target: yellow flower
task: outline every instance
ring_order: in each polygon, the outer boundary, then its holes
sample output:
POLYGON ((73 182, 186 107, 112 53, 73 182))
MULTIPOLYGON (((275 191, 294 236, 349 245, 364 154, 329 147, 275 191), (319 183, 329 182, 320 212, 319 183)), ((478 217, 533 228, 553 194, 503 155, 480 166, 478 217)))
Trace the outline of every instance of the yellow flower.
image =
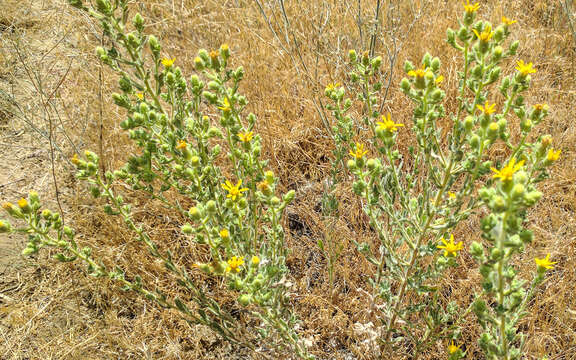
POLYGON ((78 158, 78 154, 74 154, 72 158, 71 157, 71 161, 74 165, 78 165, 80 161, 79 156, 78 158))
POLYGON ((8 202, 4 202, 2 205, 3 209, 7 211, 9 211, 13 209, 14 205, 12 203, 8 202))
POLYGON ((491 170, 495 173, 492 178, 500 178, 504 182, 512 180, 514 174, 521 169, 525 161, 523 160, 517 163, 516 162, 516 158, 512 158, 508 164, 501 170, 491 167, 491 170))
POLYGON ((182 150, 186 149, 187 145, 187 143, 183 140, 179 140, 177 145, 175 149, 182 150))
POLYGON ((412 70, 408 71, 407 75, 412 77, 421 78, 419 79, 424 78, 425 75, 432 72, 432 71, 425 67, 424 63, 421 68, 414 70, 412 70))
POLYGON ((448 347, 448 350, 449 354, 453 354, 457 352, 460 348, 461 345, 457 346, 455 345, 453 339, 448 347))
POLYGON ((489 103, 490 102, 486 101, 484 106, 478 105, 476 105, 477 109, 483 112, 484 114, 489 115, 495 112, 495 108, 496 104, 489 105, 489 103))
POLYGON ((491 26, 489 25, 487 25, 482 32, 483 33, 478 33, 474 28, 473 31, 479 40, 483 42, 488 42, 491 38, 493 36, 493 32, 491 30, 491 26))
POLYGON ((543 112, 541 111, 546 110, 548 109, 548 105, 546 104, 534 104, 533 107, 534 111, 539 112, 543 112))
POLYGON ((502 16, 502 23, 504 23, 506 25, 511 25, 517 22, 518 21, 510 19, 505 16, 502 16))
POLYGON ((359 143, 356 143, 356 149, 354 153, 352 150, 349 153, 349 154, 357 159, 361 159, 364 155, 368 153, 368 151, 366 150, 364 150, 364 145, 359 143))
POLYGON ((241 184, 242 184, 242 180, 239 180, 237 184, 233 185, 230 181, 226 180, 225 184, 221 184, 222 188, 228 191, 228 193, 227 198, 231 198, 235 202, 237 198, 242 197, 242 192, 250 190, 247 188, 240 188, 241 184))
POLYGON ((435 83, 438 84, 442 83, 444 80, 444 76, 441 75, 439 76, 435 79, 435 83))
POLYGON ((554 267, 553 265, 557 263, 558 262, 550 262, 550 253, 548 253, 546 257, 542 259, 536 258, 535 259, 537 266, 546 269, 553 269, 554 267))
POLYGON ((557 161, 559 159, 561 152, 561 150, 555 150, 552 148, 548 151, 547 156, 547 160, 551 162, 557 161))
POLYGON ((257 256, 253 256, 251 260, 252 264, 255 266, 259 264, 260 262, 260 258, 257 256))
POLYGON ((136 93, 136 95, 139 100, 143 100, 144 98, 144 94, 142 93, 136 93))
POLYGON ((341 84, 339 83, 330 83, 326 86, 325 91, 332 91, 341 86, 341 84))
POLYGON ((240 266, 244 264, 244 262, 243 257, 238 257, 234 256, 227 260, 228 265, 226 269, 226 272, 236 272, 236 273, 240 272, 240 266))
POLYGON ((469 0, 466 0, 466 2, 463 1, 464 8, 466 12, 467 13, 469 14, 474 13, 479 9, 480 5, 481 4, 473 3, 471 5, 469 0))
POLYGON ((451 199, 456 199, 456 194, 452 192, 449 191, 448 193, 448 197, 451 199))
POLYGON ((531 62, 526 64, 523 60, 519 60, 517 63, 518 66, 515 69, 519 71, 523 76, 525 76, 532 73, 536 73, 536 69, 533 68, 533 63, 531 62))
POLYGON ((163 66, 168 68, 172 66, 174 63, 176 59, 174 58, 170 59, 166 58, 163 58, 161 61, 161 62, 163 66))
POLYGON ((242 142, 247 143, 251 141, 253 137, 253 133, 251 130, 250 132, 238 133, 238 136, 242 142))
POLYGON ((269 182, 265 179, 264 180, 260 182, 257 184, 257 188, 264 193, 266 193, 270 191, 270 186, 269 182))
POLYGON ((377 125, 379 125, 379 128, 385 130, 389 132, 393 132, 398 131, 398 127, 402 127, 405 124, 395 123, 391 120, 391 116, 389 112, 386 116, 382 115, 382 122, 377 122, 377 125))
POLYGON ((458 251, 462 250, 463 246, 463 242, 454 243, 454 238, 452 234, 450 236, 450 240, 449 242, 442 238, 441 241, 444 245, 437 245, 437 248, 445 250, 444 251, 444 255, 445 257, 452 256, 457 256, 458 252, 458 251))
POLYGON ((212 60, 214 60, 218 58, 219 54, 219 52, 215 50, 211 50, 213 51, 210 51, 209 55, 212 60))
POLYGON ((28 206, 28 202, 25 198, 21 198, 21 199, 17 201, 18 206, 22 209, 26 208, 28 206))
POLYGON ((224 98, 221 106, 218 107, 219 109, 225 112, 229 112, 231 109, 230 103, 228 99, 229 98, 224 98))
POLYGON ((228 239, 230 235, 228 230, 226 229, 222 229, 219 233, 220 237, 223 239, 228 239))

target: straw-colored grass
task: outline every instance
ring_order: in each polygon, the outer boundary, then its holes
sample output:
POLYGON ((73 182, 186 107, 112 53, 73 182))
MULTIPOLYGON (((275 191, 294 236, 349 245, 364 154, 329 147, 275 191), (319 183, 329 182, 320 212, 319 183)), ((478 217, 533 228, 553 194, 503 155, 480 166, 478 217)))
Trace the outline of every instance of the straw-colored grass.
MULTIPOLYGON (((132 6, 148 18, 147 32, 159 34, 167 56, 177 58, 178 65, 190 74, 193 58, 199 48, 215 48, 226 41, 231 47, 234 65, 243 65, 247 73, 242 88, 259 120, 255 130, 265 139, 263 153, 281 179, 282 190, 295 189, 298 197, 288 210, 286 224, 291 255, 287 262, 296 288, 292 301, 302 324, 302 334, 314 341, 313 353, 322 359, 374 359, 370 350, 361 347, 362 337, 353 330, 355 323, 367 320, 366 280, 372 270, 354 248, 352 240, 374 242, 374 237, 348 182, 339 187, 342 216, 336 224, 323 224, 319 211, 323 184, 330 170, 331 142, 317 109, 325 84, 345 79, 345 56, 349 48, 367 48, 376 1, 361 1, 362 38, 359 34, 357 1, 287 1, 285 11, 291 25, 285 29, 278 1, 259 1, 271 24, 267 23, 256 1, 242 0, 136 0, 132 6), (327 262, 316 245, 318 238, 344 243, 344 252, 336 267, 335 292, 328 288, 327 262)), ((112 104, 109 95, 116 87, 115 78, 92 54, 102 35, 97 24, 60 0, 0 0, 0 151, 1 157, 0 196, 12 200, 35 188, 53 207, 62 206, 66 221, 77 227, 81 240, 107 261, 135 266, 148 281, 172 295, 178 292, 158 263, 152 261, 117 220, 106 216, 72 176, 73 169, 66 160, 78 149, 89 148, 99 153, 108 169, 120 165, 131 145, 119 126, 124 114, 112 104), (55 196, 54 179, 58 185, 59 197, 55 196)), ((77 265, 55 264, 46 253, 27 260, 18 255, 24 239, 0 237, 0 359, 188 359, 253 358, 255 354, 230 346, 202 327, 192 329, 173 312, 164 311, 133 294, 119 292, 113 283, 88 277, 77 265)), ((516 20, 512 37, 522 41, 518 57, 537 64, 527 103, 549 103, 552 115, 537 130, 551 135, 563 154, 550 179, 540 185, 545 197, 529 215, 536 239, 516 264, 526 278, 534 268, 533 258, 549 252, 558 264, 538 291, 521 326, 527 335, 527 359, 576 359, 576 143, 574 113, 576 98, 576 37, 561 1, 489 1, 483 1, 479 16, 497 23, 503 15, 516 20)), ((375 52, 384 56, 384 68, 391 66, 385 50, 395 36, 399 49, 385 109, 402 122, 409 121, 412 111, 406 98, 397 90, 404 58, 417 63, 426 51, 442 59, 448 110, 454 109, 459 57, 445 42, 446 27, 455 27, 462 10, 460 1, 382 1, 384 32, 377 37, 375 52)), ((156 241, 178 251, 178 262, 192 264, 196 255, 179 234, 180 220, 154 202, 136 198, 139 219, 146 223, 156 241)), ((444 279, 451 298, 467 305, 480 281, 474 260, 464 254, 459 260, 461 265, 444 279)), ((471 315, 463 336, 469 359, 483 358, 475 342, 479 331, 471 315)), ((455 230, 457 237, 467 243, 480 238, 477 219, 472 219, 455 230)), ((438 344, 425 358, 444 358, 445 344, 438 344)), ((411 141, 407 132, 400 139, 406 144, 411 141)), ((503 70, 512 71, 515 64, 507 63, 503 70)))

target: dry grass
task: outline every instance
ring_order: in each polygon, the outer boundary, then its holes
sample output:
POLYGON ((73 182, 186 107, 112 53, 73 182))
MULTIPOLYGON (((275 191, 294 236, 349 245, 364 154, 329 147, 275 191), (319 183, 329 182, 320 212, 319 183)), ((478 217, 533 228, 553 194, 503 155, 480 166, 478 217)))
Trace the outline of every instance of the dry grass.
MULTIPOLYGON (((264 151, 274 171, 281 176, 283 189, 296 189, 298 195, 287 216, 288 243, 292 251, 288 264, 297 287, 294 303, 305 335, 314 337, 314 352, 320 359, 353 359, 374 358, 358 346, 360 338, 351 330, 354 323, 366 320, 367 299, 359 289, 367 288, 366 279, 372 270, 355 249, 350 239, 373 241, 357 201, 345 183, 341 188, 343 217, 330 228, 322 223, 319 211, 323 180, 328 176, 331 144, 315 105, 321 87, 346 76, 342 57, 349 48, 367 45, 366 27, 361 40, 355 18, 358 9, 351 2, 293 1, 286 8, 301 54, 296 56, 292 39, 281 36, 282 15, 276 7, 263 7, 279 36, 275 37, 253 1, 146 0, 133 5, 149 19, 149 31, 160 34, 166 54, 176 58, 183 69, 190 70, 197 48, 213 48, 224 42, 230 43, 236 65, 244 65, 247 75, 242 88, 259 120, 256 131, 265 139, 264 151), (326 261, 316 247, 317 239, 329 236, 346 247, 336 269, 336 295, 328 298, 326 261)), ((53 119, 53 142, 60 147, 53 155, 67 221, 74 223, 83 241, 108 261, 135 265, 147 279, 170 294, 178 293, 158 264, 153 262, 116 220, 104 216, 69 175, 72 171, 65 160, 76 148, 98 149, 108 168, 118 166, 131 146, 117 124, 123 119, 107 95, 100 99, 99 90, 108 95, 117 85, 107 69, 102 69, 92 53, 101 36, 97 25, 59 0, 0 0, 0 118, 3 172, 0 191, 2 198, 15 198, 36 187, 46 199, 55 200, 48 141, 32 128, 49 133, 48 119, 53 119), (41 78, 47 95, 55 90, 48 116, 22 63, 41 78), (34 134, 17 137, 23 128, 34 134), (21 108, 14 108, 6 98, 12 98, 21 108)), ((253 356, 222 342, 201 326, 192 330, 174 313, 163 311, 130 293, 119 293, 113 284, 89 278, 75 265, 54 265, 45 254, 28 261, 14 255, 23 240, 1 238, 0 296, 0 359, 184 359, 249 358, 253 356)), ((576 100, 576 39, 558 2, 521 0, 512 2, 482 1, 481 16, 497 23, 502 15, 518 20, 512 36, 522 41, 519 57, 537 63, 538 72, 527 98, 529 103, 547 102, 553 113, 538 131, 552 134, 563 154, 550 179, 540 186, 546 196, 530 214, 536 240, 516 264, 527 277, 533 267, 533 257, 549 252, 559 264, 541 287, 521 328, 528 334, 527 358, 576 359, 576 184, 574 104, 576 100)), ((461 1, 432 2, 426 9, 426 15, 410 26, 415 11, 405 2, 393 16, 383 12, 385 23, 394 22, 401 32, 411 30, 400 51, 386 107, 397 119, 408 120, 412 114, 407 100, 397 90, 403 58, 417 62, 426 51, 441 57, 447 90, 456 87, 457 55, 444 41, 445 31, 461 13, 461 1)), ((177 251, 180 263, 191 263, 196 256, 179 235, 179 221, 156 204, 137 198, 138 217, 147 224, 156 240, 177 251)), ((444 280, 453 297, 467 304, 480 279, 472 259, 463 256, 459 267, 444 280)), ((464 335, 471 360, 482 358, 477 348, 475 320, 472 316, 464 335)), ((475 218, 456 230, 467 243, 480 237, 475 218)), ((375 1, 364 1, 364 21, 371 19, 375 1)), ((441 343, 426 356, 432 360, 445 356, 441 343)), ((376 53, 383 53, 385 36, 377 42, 376 53)), ((454 108, 454 100, 447 100, 448 109, 454 108)))

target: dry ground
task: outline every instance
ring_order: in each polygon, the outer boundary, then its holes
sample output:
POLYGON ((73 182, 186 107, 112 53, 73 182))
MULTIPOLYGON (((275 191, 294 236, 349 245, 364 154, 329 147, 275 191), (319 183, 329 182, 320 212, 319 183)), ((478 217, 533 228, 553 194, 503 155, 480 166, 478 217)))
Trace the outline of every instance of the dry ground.
MULTIPOLYGON (((243 65, 247 71, 243 89, 260 121, 257 130, 265 140, 265 154, 275 172, 281 176, 284 189, 297 189, 298 196, 288 215, 289 244, 293 251, 288 263, 298 288, 294 303, 306 335, 314 337, 314 353, 323 359, 359 359, 372 357, 357 347, 358 338, 351 329, 353 324, 364 319, 365 299, 357 289, 367 286, 365 279, 372 269, 360 258, 349 239, 370 240, 359 207, 347 187, 341 189, 345 216, 330 229, 323 225, 317 212, 323 182, 329 171, 330 142, 313 104, 324 84, 344 78, 341 58, 349 48, 365 46, 375 1, 361 1, 364 24, 362 38, 356 24, 357 2, 289 1, 286 10, 294 32, 284 37, 276 1, 261 1, 274 29, 274 35, 253 0, 146 0, 133 3, 149 19, 148 31, 160 34, 167 56, 176 57, 183 68, 189 70, 197 48, 213 48, 224 42, 230 43, 236 65, 243 65), (314 244, 327 235, 346 246, 336 270, 336 294, 328 299, 326 261, 314 244), (296 56, 292 35, 298 40, 302 58, 296 56)), ((119 165, 130 145, 118 126, 122 116, 107 96, 117 85, 107 68, 101 68, 92 53, 102 36, 96 24, 59 0, 0 0, 0 198, 13 201, 35 188, 53 208, 62 207, 66 220, 77 227, 82 242, 98 249, 97 254, 120 263, 132 262, 159 285, 171 290, 156 264, 137 251, 129 233, 101 214, 73 178, 67 159, 78 149, 96 149, 109 168, 119 165)), ((0 360, 33 359, 193 359, 248 358, 254 356, 223 343, 203 328, 191 329, 173 313, 162 311, 129 293, 118 293, 113 284, 88 278, 77 265, 55 265, 45 253, 27 260, 19 256, 24 238, 0 236, 0 360)), ((549 180, 541 185, 545 197, 530 214, 537 239, 517 263, 523 274, 530 274, 534 257, 550 252, 558 265, 540 289, 521 328, 528 334, 527 359, 576 359, 576 185, 574 104, 576 100, 576 35, 559 1, 520 0, 516 1, 482 1, 480 16, 498 23, 502 15, 518 20, 513 36, 522 42, 518 57, 537 63, 538 72, 527 98, 529 103, 547 102, 552 108, 551 116, 537 131, 552 134, 563 155, 549 180)), ((400 2, 398 13, 382 12, 386 22, 399 31, 378 37, 377 53, 383 53, 388 36, 396 36, 402 43, 386 107, 398 119, 410 119, 409 103, 397 90, 403 58, 417 62, 427 50, 443 60, 447 89, 456 87, 457 54, 444 42, 446 26, 454 26, 461 11, 461 1, 432 1, 415 23, 411 19, 424 1, 417 1, 413 10, 408 2, 400 2)), ((142 218, 155 227, 152 235, 170 244, 178 239, 178 224, 154 204, 142 204, 142 218)), ((469 299, 470 287, 477 286, 478 274, 472 260, 464 255, 461 266, 445 280, 456 299, 469 299)), ((478 330, 472 326, 464 331, 470 359, 481 359, 474 342, 478 330)), ((474 219, 456 232, 466 242, 480 238, 474 219)), ((444 357, 443 343, 429 353, 430 360, 444 357)))

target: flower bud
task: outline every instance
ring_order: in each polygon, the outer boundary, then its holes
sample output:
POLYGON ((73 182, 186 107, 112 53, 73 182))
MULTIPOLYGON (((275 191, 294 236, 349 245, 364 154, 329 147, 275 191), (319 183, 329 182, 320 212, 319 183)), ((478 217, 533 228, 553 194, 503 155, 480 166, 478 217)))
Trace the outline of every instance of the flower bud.
POLYGON ((503 251, 502 251, 498 248, 493 248, 491 251, 490 256, 491 260, 496 261, 500 260, 504 255, 503 251))
POLYGON ((197 207, 193 207, 189 209, 189 213, 190 217, 194 220, 200 220, 202 216, 202 214, 199 208, 197 207))
POLYGON ((144 20, 141 14, 137 12, 133 19, 133 23, 135 28, 139 31, 142 31, 144 26, 144 20))
POLYGON ((198 167, 200 164, 200 158, 197 156, 193 156, 190 158, 190 162, 193 167, 198 167))
POLYGON ((525 192, 525 187, 523 184, 519 183, 517 185, 516 183, 512 189, 512 197, 513 199, 517 199, 523 196, 525 192))
POLYGON ((474 125, 475 120, 474 117, 470 116, 467 116, 464 120, 464 130, 465 128, 466 132, 470 132, 474 125))
POLYGON ((499 128, 498 124, 492 121, 488 127, 487 135, 490 140, 495 140, 498 134, 499 128))
POLYGON ((480 257, 484 255, 484 249, 482 244, 478 242, 475 241, 471 243, 470 248, 470 252, 472 256, 476 257, 480 257))
POLYGON ((407 60, 404 64, 404 69, 405 73, 409 73, 407 72, 414 70, 414 66, 413 63, 407 60))
POLYGON ((519 46, 519 41, 515 41, 510 45, 509 50, 510 55, 515 55, 519 46))
POLYGON ((275 181, 274 174, 271 170, 269 170, 264 173, 266 181, 270 184, 274 184, 275 181))
POLYGON ((347 162, 347 166, 350 170, 354 170, 356 167, 356 161, 353 159, 349 159, 347 162))
POLYGON ((154 56, 157 58, 159 57, 161 49, 161 46, 158 40, 154 35, 150 35, 148 38, 148 42, 151 50, 154 56))
POLYGON ((351 63, 355 63, 357 60, 357 54, 355 50, 349 50, 348 56, 351 63))
POLYGON ((409 80, 407 78, 403 78, 401 81, 401 88, 404 93, 407 94, 409 93, 411 88, 409 80))
POLYGON ((474 134, 470 139, 469 141, 470 145, 473 149, 478 149, 480 144, 480 137, 476 134, 474 134))
POLYGON ((181 228, 181 230, 183 233, 188 235, 192 233, 194 229, 190 224, 184 224, 181 228))
POLYGON ((530 131, 532 127, 532 121, 528 118, 527 118, 523 120, 520 125, 522 131, 525 132, 530 132, 530 131))
POLYGON ((431 62, 431 68, 434 72, 438 71, 441 65, 441 62, 439 58, 438 57, 434 57, 431 62))
POLYGON ((371 62, 371 64, 374 70, 378 70, 380 67, 382 63, 382 58, 380 56, 376 56, 378 57, 373 58, 371 62))
POLYGON ((363 192, 366 188, 366 183, 362 180, 358 180, 353 183, 353 190, 356 195, 362 195, 363 192))
POLYGON ((223 59, 225 62, 230 56, 230 52, 228 44, 222 44, 220 48, 220 55, 223 59))
POLYGON ((490 203, 490 206, 494 212, 498 213, 502 212, 506 210, 507 206, 505 199, 501 196, 497 195, 492 198, 492 199, 490 203))
POLYGON ((274 196, 270 199, 270 202, 272 206, 277 206, 279 205, 281 201, 278 197, 274 196))
POLYGON ((295 190, 290 190, 284 195, 283 199, 285 203, 289 203, 292 202, 295 196, 295 190))
POLYGON ((1 220, 0 221, 0 233, 7 233, 11 231, 11 224, 5 221, 1 220))
POLYGON ((243 306, 249 306, 252 301, 252 296, 248 294, 242 294, 238 299, 239 304, 240 304, 243 306))
POLYGON ((527 193, 524 198, 527 205, 530 206, 534 205, 537 201, 539 201, 542 196, 542 193, 538 191, 532 191, 528 193, 527 193))

